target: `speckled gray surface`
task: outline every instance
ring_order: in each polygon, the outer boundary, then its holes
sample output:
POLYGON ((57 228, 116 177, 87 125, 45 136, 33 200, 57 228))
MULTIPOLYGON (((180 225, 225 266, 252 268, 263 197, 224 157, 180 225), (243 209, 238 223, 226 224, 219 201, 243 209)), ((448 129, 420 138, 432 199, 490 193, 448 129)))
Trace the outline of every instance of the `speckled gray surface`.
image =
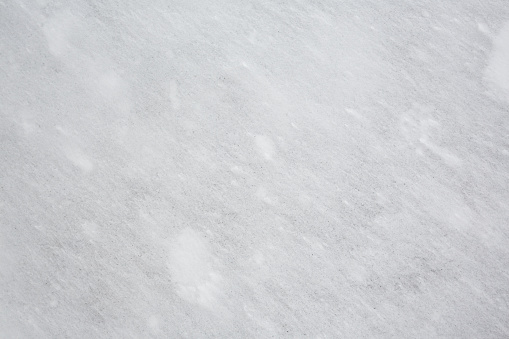
POLYGON ((6 1, 0 1, 0 338, 269 338, 273 337, 350 338, 505 338, 509 337, 509 8, 507 0, 477 1, 111 1, 6 1))

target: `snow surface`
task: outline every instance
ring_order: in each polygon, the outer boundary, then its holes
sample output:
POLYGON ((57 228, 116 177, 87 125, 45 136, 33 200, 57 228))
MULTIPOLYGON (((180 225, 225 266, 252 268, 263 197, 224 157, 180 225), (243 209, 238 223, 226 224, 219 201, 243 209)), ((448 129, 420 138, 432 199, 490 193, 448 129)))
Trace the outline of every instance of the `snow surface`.
POLYGON ((0 338, 268 338, 272 337, 351 338, 509 338, 509 3, 505 0, 205 1, 94 1, 0 0, 0 338))

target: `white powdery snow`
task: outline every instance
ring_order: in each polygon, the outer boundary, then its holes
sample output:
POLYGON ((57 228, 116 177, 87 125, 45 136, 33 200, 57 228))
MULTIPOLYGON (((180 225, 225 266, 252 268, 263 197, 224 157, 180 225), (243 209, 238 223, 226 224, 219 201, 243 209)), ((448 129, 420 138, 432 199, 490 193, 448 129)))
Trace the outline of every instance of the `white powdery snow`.
POLYGON ((370 0, 228 1, 215 0, 33 1, 0 1, 0 338, 509 338, 509 8, 507 0, 437 0, 415 1, 370 0))
POLYGON ((509 102, 509 21, 503 25, 500 31, 493 40, 493 49, 491 57, 490 57, 486 71, 486 77, 500 97, 509 102))

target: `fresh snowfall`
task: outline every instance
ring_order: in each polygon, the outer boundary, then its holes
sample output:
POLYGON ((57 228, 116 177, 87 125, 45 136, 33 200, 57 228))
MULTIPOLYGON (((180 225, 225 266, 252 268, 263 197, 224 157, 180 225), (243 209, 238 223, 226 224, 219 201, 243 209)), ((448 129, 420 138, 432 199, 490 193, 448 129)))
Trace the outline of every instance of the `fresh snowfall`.
POLYGON ((0 338, 484 338, 509 338, 509 0, 152 0, 105 1, 0 0, 0 338))

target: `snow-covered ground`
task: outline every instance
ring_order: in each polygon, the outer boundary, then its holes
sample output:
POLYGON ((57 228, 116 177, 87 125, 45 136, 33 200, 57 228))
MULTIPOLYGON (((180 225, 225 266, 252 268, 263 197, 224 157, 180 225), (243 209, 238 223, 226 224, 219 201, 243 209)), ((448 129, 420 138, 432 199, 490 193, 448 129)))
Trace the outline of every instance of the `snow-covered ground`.
POLYGON ((348 338, 509 338, 509 2, 505 0, 476 0, 216 1, 210 0, 94 1, 0 0, 0 338, 269 338, 273 337, 348 338))

